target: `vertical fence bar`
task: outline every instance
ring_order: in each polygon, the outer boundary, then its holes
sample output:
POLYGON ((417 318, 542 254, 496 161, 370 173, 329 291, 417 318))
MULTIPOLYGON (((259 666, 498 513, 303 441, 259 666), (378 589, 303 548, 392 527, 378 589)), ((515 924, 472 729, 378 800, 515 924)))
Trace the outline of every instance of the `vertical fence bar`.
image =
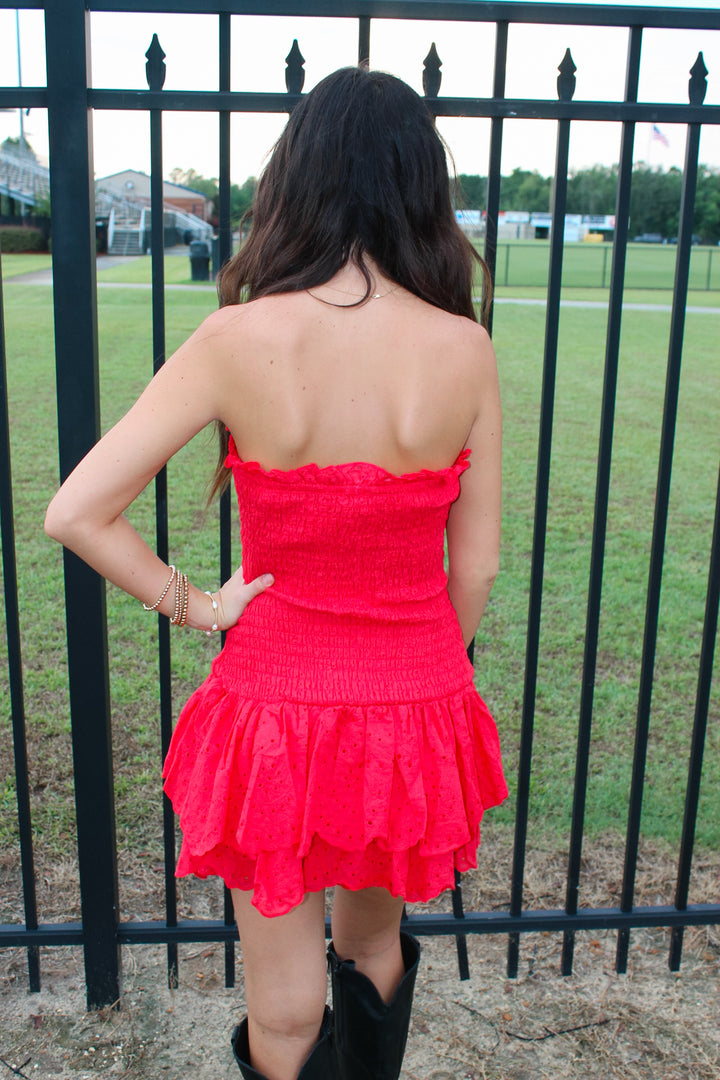
MULTIPOLYGON (((231 115, 227 110, 219 113, 219 166, 220 244, 221 264, 232 256, 231 204, 230 200, 231 188, 230 179, 231 115)), ((232 574, 231 516, 231 500, 230 489, 225 489, 220 498, 219 524, 220 554, 220 582, 225 583, 232 574)), ((219 25, 219 77, 221 90, 230 90, 231 72, 231 21, 229 15, 221 14, 219 25)), ((234 922, 229 892, 225 899, 226 918, 231 916, 234 922)), ((222 632, 221 639, 224 645, 226 632, 222 632)))
MULTIPOLYGON (((232 257, 231 191, 230 172, 231 123, 231 112, 222 109, 219 113, 219 170, 218 193, 219 224, 218 228, 219 250, 219 261, 221 267, 232 257)), ((220 13, 219 18, 219 90, 229 92, 231 88, 231 19, 230 13, 220 13)))
MULTIPOLYGON (((462 933, 455 935, 458 963, 459 976, 462 982, 470 978, 466 934, 462 933)), ((463 920, 465 916, 462 893, 461 874, 455 869, 455 883, 451 894, 452 898, 452 908, 454 917, 459 920, 463 920)))
MULTIPOLYGON (((219 520, 220 548, 220 579, 222 584, 228 580, 232 572, 231 564, 232 560, 231 517, 231 493, 229 487, 220 495, 219 520)), ((225 943, 225 987, 231 987, 235 985, 235 951, 234 942, 230 941, 225 943)), ((223 917, 226 925, 233 925, 235 918, 231 893, 228 887, 223 888, 223 917)), ((222 645, 225 641, 226 633, 224 630, 221 635, 222 645)))
MULTIPOLYGON (((494 288, 496 277, 498 221, 500 195, 503 118, 493 117, 491 121, 491 131, 488 166, 488 179, 486 195, 486 226, 484 250, 484 259, 490 273, 493 292, 487 310, 487 332, 492 335, 494 311, 494 288)), ((508 38, 508 22, 496 22, 496 32, 493 83, 493 98, 500 99, 504 97, 508 38)), ((457 938, 460 979, 469 979, 466 938, 463 934, 461 952, 460 937, 457 938)), ((455 917, 463 917, 462 896, 459 897, 459 910, 455 912, 455 893, 452 893, 455 917)), ((483 281, 482 304, 485 308, 487 284, 483 281)), ((470 660, 474 661, 474 640, 468 652, 470 660)), ((460 875, 456 873, 456 891, 460 886, 460 875)))
POLYGON ((369 65, 370 55, 370 36, 371 18, 368 16, 360 16, 358 22, 358 65, 369 65))
MULTIPOLYGON (((720 599, 720 476, 719 472, 713 534, 700 659, 694 720, 680 851, 679 856, 675 895, 675 906, 680 910, 686 910, 688 899, 695 831, 702 773, 703 757, 707 723, 720 599)), ((680 967, 684 929, 681 925, 672 929, 668 962, 670 970, 677 971, 680 967)))
MULTIPOLYGON (((437 53, 434 41, 428 53, 423 62, 424 67, 422 81, 426 104, 435 119, 436 114, 430 103, 431 99, 437 98, 442 80, 442 74, 440 70, 442 63, 437 53)), ((469 979, 469 971, 467 945, 467 939, 465 933, 456 933, 455 938, 458 958, 459 972, 461 980, 469 979)), ((454 887, 452 891, 452 908, 454 917, 457 921, 464 919, 464 908, 460 873, 456 871, 454 877, 454 887)), ((468 658, 472 664, 474 658, 474 640, 468 648, 468 658)))
MULTIPOLYGON (((231 133, 231 113, 222 109, 219 113, 219 179, 218 183, 219 223, 219 263, 222 267, 232 257, 231 192, 230 163, 231 133)), ((231 574, 231 556, 230 491, 226 490, 221 494, 219 514, 220 546, 220 579, 223 584, 231 574)), ((229 91, 231 87, 231 17, 229 13, 220 13, 219 18, 219 91, 229 91)), ((230 987, 235 986, 235 947, 233 941, 227 941, 224 948, 225 960, 225 986, 230 987)), ((230 890, 223 888, 223 917, 226 925, 232 925, 235 920, 230 890)))
MULTIPOLYGON (((63 480, 100 436, 96 287, 94 189, 92 158, 92 119, 87 103, 88 73, 90 69, 89 15, 82 0, 46 0, 46 34, 48 117, 51 170, 55 349, 56 355, 60 469, 63 480)), ((64 552, 69 680, 87 998, 88 1008, 102 1007, 118 1001, 120 956, 117 944, 118 898, 106 621, 105 585, 102 579, 71 552, 64 552)))
MULTIPOLYGON (((1 260, 0 263, 0 534, 2 549, 3 585, 7 639, 8 670, 14 757, 16 795, 25 923, 27 929, 34 930, 38 927, 28 767, 20 622, 14 522, 5 328, 1 260)), ((40 992, 39 948, 31 945, 27 950, 29 987, 32 992, 40 992)))
MULTIPOLYGON (((537 676, 551 453, 563 256, 569 149, 570 120, 558 120, 555 175, 552 214, 542 393, 541 402, 534 527, 531 572, 523 704, 511 891, 510 914, 520 916, 522 907, 537 676)), ((574 91, 574 65, 568 48, 559 69, 558 88, 561 99, 570 100, 574 91)), ((507 970, 509 978, 517 978, 519 958, 519 933, 509 934, 507 970)))
MULTIPOLYGON (((646 609, 637 711, 635 740, 620 910, 627 912, 632 911, 648 738, 662 577, 679 387, 689 272, 701 124, 688 124, 680 215, 664 403, 646 609)), ((616 954, 616 969, 620 974, 626 972, 630 930, 621 928, 618 935, 616 954)))
MULTIPOLYGON (((151 283, 153 354, 153 374, 157 373, 165 362, 166 345, 165 334, 164 277, 164 202, 162 136, 162 109, 150 109, 151 203, 151 283)), ((158 656, 161 752, 163 761, 167 753, 172 732, 172 701, 170 624, 167 618, 158 615, 158 656)), ((170 799, 163 793, 163 830, 166 925, 177 926, 177 888, 175 876, 175 818, 170 799)), ((156 552, 163 561, 169 562, 167 467, 162 467, 155 479, 156 517, 156 552)), ((147 53, 146 72, 150 90, 162 90, 165 77, 164 53, 155 33, 147 53)), ((176 942, 169 942, 167 948, 168 984, 172 989, 178 985, 178 948, 176 942)))
MULTIPOLYGON (((496 278, 496 269, 499 203, 500 199, 503 122, 502 117, 492 117, 491 127, 486 204, 486 231, 484 251, 484 259, 489 269, 493 285, 496 278)), ((504 21, 496 23, 496 33, 493 87, 493 99, 504 99, 508 36, 508 23, 504 21)), ((494 307, 492 302, 488 309, 488 332, 492 334, 494 307)))
MULTIPOLYGON (((587 608, 571 830, 568 860, 565 911, 571 915, 577 912, 590 747, 607 521, 624 281, 628 235, 635 123, 625 121, 622 128, 616 207, 616 219, 606 339, 605 366, 599 442, 594 515, 587 608)), ((630 30, 627 59, 625 101, 637 101, 642 37, 642 27, 636 26, 630 30)), ((569 930, 563 934, 562 975, 572 974, 575 933, 569 930)))

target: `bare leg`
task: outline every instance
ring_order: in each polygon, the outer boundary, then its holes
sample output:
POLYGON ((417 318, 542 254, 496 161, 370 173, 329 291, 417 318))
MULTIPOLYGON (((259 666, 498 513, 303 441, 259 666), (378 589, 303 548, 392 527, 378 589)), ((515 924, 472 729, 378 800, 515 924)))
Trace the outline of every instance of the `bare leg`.
POLYGON ((317 1040, 325 1006, 327 987, 324 921, 324 892, 307 894, 303 902, 286 915, 266 919, 251 904, 251 893, 232 889, 233 902, 241 942, 248 1013, 249 1040, 252 1066, 270 1080, 296 1080, 300 1070, 317 1040))
POLYGON ((404 903, 403 899, 394 897, 384 888, 370 888, 354 891, 337 886, 335 892, 332 926, 334 948, 340 960, 353 959, 358 970, 372 981, 385 1003, 389 1003, 405 971, 401 950, 399 932, 404 903))

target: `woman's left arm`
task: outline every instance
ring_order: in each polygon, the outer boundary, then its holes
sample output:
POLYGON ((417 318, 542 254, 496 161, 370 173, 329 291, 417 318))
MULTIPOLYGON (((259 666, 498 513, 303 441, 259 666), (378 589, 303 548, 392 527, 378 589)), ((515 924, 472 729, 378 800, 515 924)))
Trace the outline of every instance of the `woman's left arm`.
MULTIPOLYGON (((198 330, 163 366, 128 413, 103 437, 73 471, 50 504, 45 521, 46 533, 65 545, 106 578, 146 604, 153 604, 165 589, 171 571, 138 534, 123 513, 172 456, 211 421, 222 416, 228 388, 228 362, 224 333, 231 315, 224 308, 207 319, 198 330)), ((249 601, 272 582, 260 578, 245 586, 240 569, 217 594, 219 609, 216 614, 207 595, 193 586, 189 588, 187 625, 208 630, 216 620, 222 630, 235 624, 249 601)), ((173 616, 175 599, 172 587, 157 608, 163 614, 173 616)))

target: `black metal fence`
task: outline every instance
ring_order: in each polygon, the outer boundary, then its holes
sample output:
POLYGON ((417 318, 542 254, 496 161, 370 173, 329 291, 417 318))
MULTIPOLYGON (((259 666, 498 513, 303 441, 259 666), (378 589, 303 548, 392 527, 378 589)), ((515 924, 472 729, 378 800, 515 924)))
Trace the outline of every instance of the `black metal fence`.
MULTIPOLYGON (((460 888, 454 892, 452 914, 424 914, 409 918, 416 934, 454 934, 458 943, 461 977, 467 973, 465 934, 504 933, 509 935, 508 975, 517 975, 520 933, 541 930, 563 931, 563 973, 571 972, 575 931, 602 927, 618 930, 617 971, 625 971, 630 930, 634 927, 672 927, 671 969, 680 963, 684 926, 720 922, 720 903, 688 905, 691 869, 720 595, 720 489, 710 555, 686 802, 673 905, 639 907, 633 904, 692 236, 701 126, 720 124, 720 106, 705 105, 706 73, 701 54, 693 65, 687 104, 637 102, 643 34, 648 27, 720 30, 720 15, 713 11, 479 2, 477 0, 28 0, 26 7, 44 10, 46 28, 47 86, 0 89, 0 107, 48 109, 60 475, 64 478, 99 436, 92 111, 139 110, 150 113, 152 206, 162 206, 162 115, 169 111, 201 111, 219 117, 219 237, 223 262, 230 254, 230 137, 232 112, 289 112, 299 99, 304 81, 302 57, 293 49, 287 61, 286 93, 233 92, 230 87, 231 15, 336 16, 357 21, 359 60, 371 60, 371 19, 402 18, 487 23, 496 40, 492 97, 446 97, 441 94, 440 62, 433 48, 426 57, 423 84, 432 111, 442 117, 490 118, 485 257, 493 272, 496 254, 503 124, 509 117, 557 122, 556 168, 552 202, 553 223, 563 223, 568 176, 569 137, 573 121, 613 121, 622 123, 571 834, 564 909, 538 910, 523 906, 563 257, 563 228, 552 226, 511 894, 507 911, 464 912, 460 888), (619 906, 605 908, 580 907, 581 872, 635 129, 637 122, 670 123, 687 127, 680 217, 623 876, 619 906), (201 12, 218 16, 219 85, 217 91, 165 90, 163 53, 155 37, 147 53, 148 90, 93 89, 88 84, 91 12, 201 12), (509 99, 505 95, 506 59, 510 24, 518 23, 626 27, 629 30, 625 90, 622 101, 575 101, 575 66, 569 49, 560 60, 557 100, 509 99)), ((164 818, 166 916, 161 921, 119 921, 104 583, 82 563, 66 551, 67 650, 76 797, 82 921, 57 924, 39 923, 33 857, 15 544, 4 335, 0 324, 0 500, 10 699, 15 754, 25 924, 0 926, 0 945, 27 947, 30 989, 40 988, 39 946, 83 945, 88 1002, 92 1008, 119 998, 119 947, 142 942, 167 943, 169 970, 174 980, 179 942, 220 941, 226 943, 226 978, 232 982, 235 935, 230 904, 223 920, 178 920, 173 867, 176 858, 173 816, 166 801, 164 818)), ((155 370, 165 357, 162 213, 152 213, 152 325, 155 370)), ((171 730, 171 654, 167 620, 159 620, 160 724, 164 752, 171 730)), ((157 477, 157 548, 168 559, 167 487, 164 473, 157 477)), ((229 501, 221 506, 220 577, 230 575, 229 501)))

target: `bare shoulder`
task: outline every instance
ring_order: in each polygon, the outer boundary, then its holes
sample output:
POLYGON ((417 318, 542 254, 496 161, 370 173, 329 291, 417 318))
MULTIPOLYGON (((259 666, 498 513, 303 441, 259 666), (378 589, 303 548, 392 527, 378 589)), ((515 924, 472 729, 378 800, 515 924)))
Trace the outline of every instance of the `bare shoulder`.
POLYGON ((198 344, 205 342, 211 342, 216 345, 229 335, 235 334, 247 321, 247 309, 251 305, 243 304, 234 304, 222 307, 213 312, 204 319, 193 334, 190 340, 198 344))
POLYGON ((485 327, 471 319, 463 316, 454 316, 459 342, 474 359, 494 359, 494 351, 490 337, 485 327))
POLYGON ((216 345, 223 343, 237 345, 241 340, 245 346, 250 346, 254 343, 261 344, 269 338, 277 338, 282 332, 282 328, 292 324, 288 322, 288 317, 292 316, 295 299, 294 294, 277 294, 239 304, 227 305, 218 309, 206 318, 196 332, 196 337, 204 339, 213 339, 216 345))
POLYGON ((278 312, 271 313, 275 307, 271 302, 274 297, 240 304, 226 305, 209 314, 191 335, 174 356, 178 357, 189 351, 198 359, 206 359, 221 363, 225 359, 234 359, 252 352, 254 345, 262 343, 271 328, 278 325, 278 312))
POLYGON ((444 354, 455 367, 473 381, 492 374, 496 369, 495 353, 489 334, 483 326, 467 317, 433 308, 434 340, 440 343, 444 354))

